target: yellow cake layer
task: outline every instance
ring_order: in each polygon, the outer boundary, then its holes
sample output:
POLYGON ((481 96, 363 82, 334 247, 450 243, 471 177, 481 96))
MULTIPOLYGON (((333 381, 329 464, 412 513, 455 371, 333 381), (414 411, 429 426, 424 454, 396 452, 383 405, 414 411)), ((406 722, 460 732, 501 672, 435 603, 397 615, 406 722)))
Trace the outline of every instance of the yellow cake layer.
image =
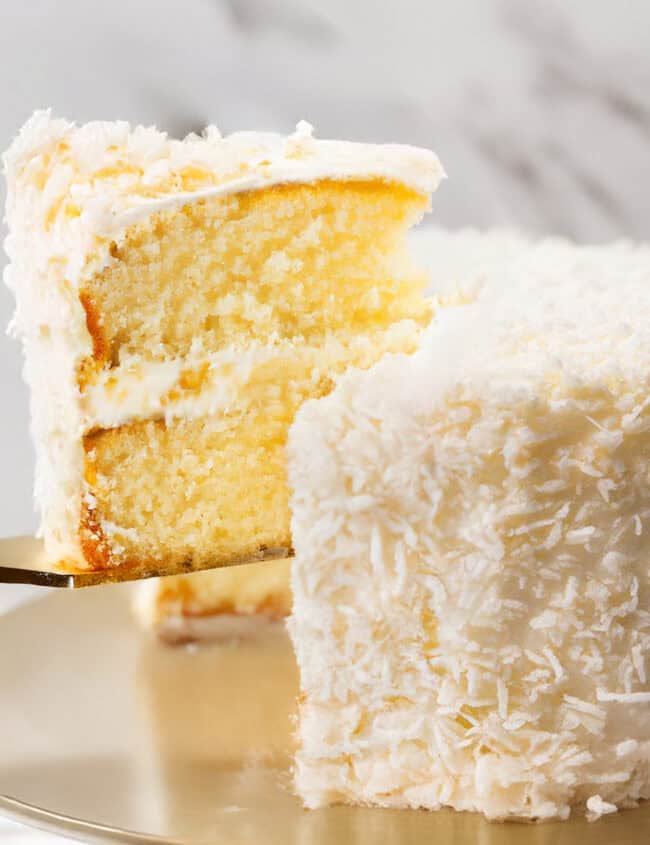
POLYGON ((264 547, 290 547, 288 499, 285 478, 284 442, 296 405, 287 404, 269 412, 263 406, 241 417, 225 418, 204 417, 165 424, 165 420, 148 420, 86 436, 84 443, 87 453, 87 475, 95 506, 82 522, 80 531, 86 557, 95 566, 123 563, 140 566, 154 560, 168 566, 199 568, 222 561, 247 559, 264 547))
POLYGON ((323 337, 342 331, 361 332, 410 317, 425 323, 429 312, 421 297, 426 278, 410 264, 405 247, 405 233, 425 212, 429 198, 404 186, 379 181, 343 182, 324 180, 310 184, 282 184, 259 190, 200 200, 172 210, 164 210, 129 228, 124 239, 111 247, 112 263, 84 283, 81 295, 94 345, 95 366, 115 366, 131 360, 163 360, 183 356, 197 349, 208 352, 250 340, 270 342, 282 337, 317 345, 323 337))

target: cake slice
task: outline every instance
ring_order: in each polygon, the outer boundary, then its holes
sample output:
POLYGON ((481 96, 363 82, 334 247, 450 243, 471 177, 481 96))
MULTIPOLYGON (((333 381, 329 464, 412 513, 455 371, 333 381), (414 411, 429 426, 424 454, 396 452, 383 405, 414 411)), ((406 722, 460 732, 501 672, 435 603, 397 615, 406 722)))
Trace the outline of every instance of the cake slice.
POLYGON ((490 818, 565 819, 573 809, 596 816, 650 797, 650 283, 650 248, 625 245, 583 248, 549 240, 493 265, 466 304, 439 310, 418 353, 387 357, 366 372, 348 372, 329 396, 301 407, 288 439, 295 556, 292 572, 293 608, 290 627, 301 674, 300 748, 296 763, 296 788, 308 808, 341 802, 387 806, 478 810, 490 818))
POLYGON ((43 535, 49 559, 69 568, 128 569, 132 574, 199 569, 256 558, 285 556, 291 546, 284 444, 295 411, 306 398, 325 395, 348 366, 368 367, 386 351, 414 349, 432 306, 421 296, 426 277, 412 264, 406 249, 406 231, 423 216, 443 171, 432 152, 396 145, 378 146, 315 140, 305 123, 290 137, 242 132, 222 139, 214 127, 178 142, 155 130, 121 123, 92 123, 79 127, 41 111, 28 122, 6 155, 8 240, 6 246, 11 262, 4 277, 18 299, 15 326, 24 341, 37 459, 36 498, 41 511, 43 535))
MULTIPOLYGON (((274 629, 291 611, 290 570, 289 561, 267 562, 239 568, 219 569, 146 581, 140 584, 135 594, 135 609, 138 620, 145 629, 152 630, 165 641, 174 643, 200 640, 243 639, 269 633, 269 626, 274 629)), ((497 229, 483 232, 468 229, 452 231, 430 226, 417 227, 410 233, 409 244, 414 257, 426 272, 428 281, 428 294, 436 296, 438 302, 455 301, 459 290, 476 288, 495 265, 502 266, 504 261, 527 248, 528 240, 516 232, 497 229)))

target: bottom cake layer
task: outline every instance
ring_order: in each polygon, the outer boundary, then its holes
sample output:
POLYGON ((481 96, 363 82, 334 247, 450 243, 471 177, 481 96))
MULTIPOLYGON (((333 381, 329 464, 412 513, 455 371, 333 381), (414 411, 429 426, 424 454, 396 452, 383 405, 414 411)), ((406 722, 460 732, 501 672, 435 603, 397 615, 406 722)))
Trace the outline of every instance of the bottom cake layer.
POLYGON ((141 567, 153 562, 188 570, 203 568, 224 561, 246 560, 265 549, 291 546, 284 452, 285 434, 295 407, 284 405, 274 408, 260 407, 239 418, 207 417, 169 422, 154 419, 100 432, 86 438, 87 472, 92 472, 93 510, 86 508, 82 517, 81 538, 86 559, 98 569, 113 564, 141 567))

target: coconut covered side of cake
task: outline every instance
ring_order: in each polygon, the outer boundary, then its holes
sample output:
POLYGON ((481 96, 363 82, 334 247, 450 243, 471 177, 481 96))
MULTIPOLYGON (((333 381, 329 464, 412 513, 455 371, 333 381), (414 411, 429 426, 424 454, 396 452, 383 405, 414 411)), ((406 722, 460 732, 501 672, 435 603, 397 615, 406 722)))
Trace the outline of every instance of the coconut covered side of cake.
POLYGON ((369 366, 385 351, 414 348, 432 307, 421 295, 427 280, 410 262, 405 246, 406 230, 421 217, 443 172, 433 153, 402 146, 377 146, 315 140, 305 123, 290 137, 245 132, 222 138, 214 128, 178 142, 155 130, 118 123, 94 123, 79 127, 37 112, 5 155, 9 266, 4 277, 18 299, 14 325, 23 340, 37 454, 36 498, 42 513, 42 531, 50 558, 74 566, 145 568, 152 563, 190 569, 286 550, 291 544, 283 449, 287 428, 303 399, 325 394, 348 365, 369 366))
POLYGON ((647 535, 650 516, 650 249, 627 244, 588 248, 551 240, 519 251, 472 279, 460 305, 439 310, 417 354, 388 356, 365 373, 349 372, 327 398, 302 405, 289 436, 289 466, 296 556, 292 570, 293 610, 290 627, 301 673, 300 749, 296 761, 296 787, 306 806, 317 807, 337 802, 482 811, 489 818, 566 818, 573 808, 595 815, 650 797, 650 578, 647 535))

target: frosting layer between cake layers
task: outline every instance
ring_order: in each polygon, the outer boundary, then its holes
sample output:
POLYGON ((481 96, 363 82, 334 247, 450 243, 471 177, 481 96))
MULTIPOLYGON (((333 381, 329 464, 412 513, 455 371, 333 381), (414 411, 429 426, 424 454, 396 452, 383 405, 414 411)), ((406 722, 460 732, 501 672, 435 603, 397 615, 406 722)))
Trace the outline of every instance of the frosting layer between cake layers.
POLYGON ((292 572, 294 603, 291 630, 301 672, 302 703, 296 787, 308 807, 343 802, 481 811, 490 817, 565 818, 573 805, 596 815, 650 796, 650 581, 648 533, 650 517, 650 249, 627 244, 579 249, 563 242, 547 242, 516 253, 473 279, 474 303, 440 310, 415 356, 390 356, 364 373, 348 373, 329 396, 300 408, 289 437, 289 465, 296 558, 292 572))
POLYGON ((415 341, 421 328, 414 320, 403 320, 380 332, 359 335, 347 340, 346 344, 334 337, 327 338, 320 346, 300 346, 288 339, 279 339, 271 344, 252 343, 239 347, 233 345, 219 352, 158 362, 135 361, 121 366, 117 374, 112 370, 102 370, 96 382, 88 387, 81 400, 85 429, 116 427, 136 420, 155 416, 172 420, 179 417, 190 418, 207 414, 243 412, 256 399, 251 387, 257 382, 271 381, 278 367, 292 368, 298 378, 316 379, 329 367, 335 368, 353 356, 360 366, 365 359, 368 365, 376 360, 378 348, 393 352, 415 341))

